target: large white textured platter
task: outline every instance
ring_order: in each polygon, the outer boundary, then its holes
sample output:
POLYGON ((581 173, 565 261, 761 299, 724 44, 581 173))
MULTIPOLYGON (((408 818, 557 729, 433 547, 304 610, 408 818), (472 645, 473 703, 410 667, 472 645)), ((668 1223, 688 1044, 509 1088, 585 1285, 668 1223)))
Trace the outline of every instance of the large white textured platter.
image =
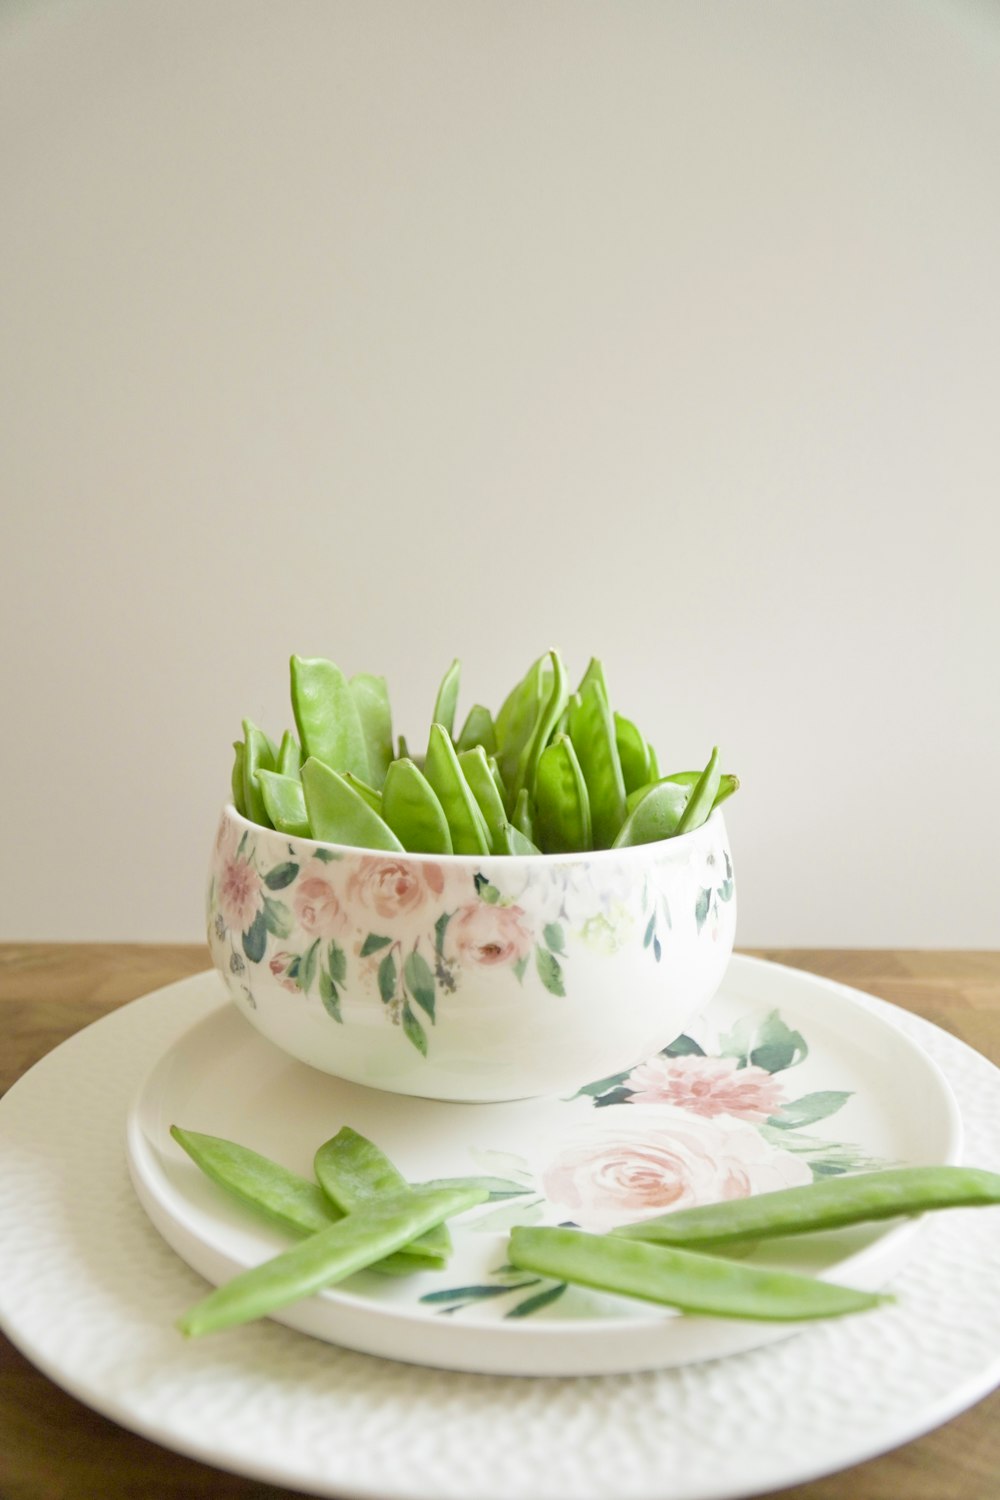
MULTIPOLYGON (((949 1212, 927 1222, 893 1288, 899 1301, 872 1314, 814 1325, 782 1343, 721 1359, 643 1374, 533 1380, 435 1371, 358 1354, 268 1322, 186 1345, 171 1327, 176 1313, 204 1292, 205 1283, 164 1243, 136 1201, 124 1159, 121 1128, 138 1080, 215 1003, 199 978, 146 997, 84 1030, 44 1059, 0 1101, 0 1322, 14 1342, 59 1384, 132 1430, 222 1467, 320 1495, 392 1500, 588 1500, 613 1493, 620 1500, 729 1500, 800 1482, 885 1451, 941 1423, 991 1390, 1000 1377, 1000 1210, 949 1212)), ((1000 1072, 954 1038, 877 1000, 852 998, 919 1044, 943 1071, 961 1105, 967 1163, 995 1167, 1000 1157, 1000 1072)), ((808 984, 819 1013, 847 993, 842 987, 743 959, 733 962, 732 983, 808 984)))
MULTIPOLYGON (((569 1097, 484 1105, 422 1100, 345 1083, 291 1059, 249 1027, 211 975, 204 976, 205 1000, 219 1006, 169 1046, 139 1089, 127 1120, 127 1157, 138 1195, 156 1227, 191 1266, 215 1284, 261 1262, 291 1242, 204 1177, 168 1133, 172 1123, 240 1142, 308 1176, 316 1147, 345 1124, 378 1142, 411 1182, 477 1175, 494 1199, 451 1226, 456 1250, 446 1270, 394 1279, 370 1273, 280 1312, 279 1322, 364 1352, 480 1374, 591 1375, 675 1365, 737 1352, 787 1337, 798 1325, 687 1317, 643 1303, 572 1288, 508 1268, 506 1251, 512 1223, 576 1223, 597 1233, 671 1206, 810 1182, 814 1174, 847 1168, 957 1161, 961 1124, 951 1091, 934 1063, 901 1032, 851 999, 786 971, 778 975, 736 964, 723 990, 681 1043, 629 1073, 602 1080, 569 1097)), ((799 1239, 758 1251, 751 1259, 874 1290, 893 1276, 925 1226, 911 1222, 799 1239)))

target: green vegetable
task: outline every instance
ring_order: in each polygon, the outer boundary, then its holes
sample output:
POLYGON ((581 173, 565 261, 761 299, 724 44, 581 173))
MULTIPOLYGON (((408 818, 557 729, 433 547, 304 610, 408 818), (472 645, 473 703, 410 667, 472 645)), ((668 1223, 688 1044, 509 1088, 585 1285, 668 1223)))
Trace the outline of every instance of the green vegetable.
POLYGON ((711 812, 720 786, 721 775, 718 768, 719 756, 718 748, 714 747, 709 761, 700 777, 692 789, 686 805, 677 825, 676 833, 681 834, 698 827, 705 821, 711 812))
POLYGON ((491 853, 502 853, 503 829, 507 821, 504 803, 484 748, 481 744, 473 748, 459 751, 458 758, 462 772, 479 807, 487 828, 491 853))
MULTIPOLYGON (((237 1199, 280 1227, 298 1233, 314 1233, 340 1220, 344 1214, 316 1184, 248 1148, 222 1138, 182 1129, 174 1124, 169 1132, 206 1176, 237 1199)), ((419 1253, 389 1255, 371 1268, 382 1274, 412 1274, 417 1270, 439 1268, 440 1256, 427 1257, 420 1263, 419 1253)))
POLYGON ((219 1185, 285 1229, 311 1233, 327 1227, 344 1216, 342 1212, 332 1205, 318 1186, 248 1148, 222 1138, 191 1131, 172 1125, 169 1133, 205 1174, 219 1185))
POLYGON ((655 752, 634 722, 611 709, 603 663, 592 657, 575 693, 567 694, 567 675, 560 653, 553 649, 535 661, 506 697, 495 720, 487 706, 474 704, 455 742, 454 727, 461 669, 457 657, 446 671, 437 694, 426 756, 411 755, 401 733, 395 758, 391 708, 386 678, 360 672, 348 680, 338 666, 324 658, 291 657, 291 698, 298 737, 286 730, 279 750, 263 731, 245 719, 243 740, 235 743, 231 793, 236 810, 252 821, 294 837, 311 837, 363 848, 468 855, 541 852, 565 854, 658 841, 695 829, 740 785, 735 775, 719 773, 717 750, 704 770, 660 777, 655 752), (382 796, 391 777, 392 787, 388 812, 382 796), (686 789, 684 803, 664 782, 686 789))
POLYGON ((373 811, 382 816, 382 793, 349 771, 344 773, 344 779, 351 788, 373 811))
POLYGON ((583 685, 579 705, 570 712, 569 733, 582 770, 588 791, 595 849, 611 848, 625 816, 625 788, 610 709, 599 680, 592 678, 583 685))
POLYGON ((349 784, 344 777, 320 761, 310 758, 302 766, 302 783, 313 836, 319 840, 381 850, 402 851, 403 845, 385 822, 349 784))
POLYGON ((537 855, 542 852, 533 841, 512 824, 508 823, 503 827, 501 852, 506 854, 522 856, 529 855, 537 855))
POLYGON ((569 695, 564 710, 555 726, 553 738, 568 732, 571 717, 576 711, 580 704, 580 695, 578 691, 569 695))
POLYGON ((349 685, 360 722, 365 743, 368 763, 368 777, 375 788, 380 791, 388 768, 393 758, 393 744, 391 710, 387 684, 384 677, 361 673, 353 676, 349 685))
POLYGON ((943 1208, 1000 1204, 1000 1174, 967 1167, 940 1166, 900 1168, 827 1178, 809 1185, 677 1211, 616 1229, 615 1234, 631 1239, 680 1245, 725 1245, 824 1230, 943 1208))
POLYGON ((291 836, 311 837, 311 827, 306 807, 305 795, 301 781, 293 776, 262 770, 256 774, 267 814, 273 827, 291 836))
POLYGON ((496 733, 491 712, 482 705, 476 704, 470 711, 456 742, 456 748, 460 751, 481 746, 489 757, 495 755, 496 747, 496 733))
POLYGON ((512 820, 515 827, 525 838, 534 842, 534 813, 532 801, 529 791, 525 786, 519 793, 512 820))
POLYGON ((454 1189, 408 1189, 362 1207, 272 1259, 241 1274, 211 1293, 179 1319, 178 1326, 186 1336, 196 1336, 249 1322, 313 1294, 386 1257, 438 1223, 487 1199, 486 1191, 467 1187, 454 1189))
POLYGON ((234 741, 234 761, 231 779, 231 788, 233 804, 238 812, 244 817, 248 816, 244 792, 244 762, 245 748, 244 741, 234 741))
POLYGON ((691 1313, 767 1321, 795 1321, 834 1316, 864 1310, 892 1299, 800 1275, 761 1269, 713 1256, 613 1235, 601 1236, 563 1228, 517 1228, 511 1233, 507 1260, 520 1269, 601 1290, 672 1306, 691 1313))
POLYGON ((652 786, 642 788, 615 838, 614 847, 628 847, 668 838, 676 834, 691 794, 690 789, 670 780, 664 780, 652 786))
POLYGON ((616 745, 621 766, 626 795, 648 784, 652 779, 650 775, 650 748, 634 723, 616 712, 613 716, 616 745))
POLYGON ((384 819, 405 849, 415 852, 450 854, 453 848, 448 822, 440 801, 424 775, 409 758, 393 761, 387 773, 382 795, 382 812, 384 819))
POLYGON ((589 796, 581 768, 571 740, 567 735, 559 735, 544 751, 539 759, 535 783, 536 816, 537 832, 542 849, 548 854, 592 849, 593 841, 589 796))
POLYGON ((444 726, 434 723, 431 728, 424 773, 445 812, 455 854, 488 854, 490 849, 489 834, 484 817, 463 773, 450 736, 444 726))
POLYGON ((332 770, 342 773, 349 771, 368 783, 371 777, 365 734, 354 694, 344 675, 334 663, 324 659, 307 659, 291 656, 291 692, 293 709, 304 756, 321 762, 332 770))
POLYGON ((257 774, 262 770, 274 771, 278 752, 272 741, 248 719, 243 722, 244 737, 243 772, 243 795, 248 817, 266 827, 270 825, 257 774))
POLYGON ((300 775, 302 760, 301 748, 295 738, 290 731, 284 731, 278 755, 276 769, 279 774, 298 779, 300 775))
POLYGON ((521 755, 533 731, 549 690, 547 667, 551 670, 548 657, 544 656, 536 661, 507 697, 497 716, 495 725, 497 748, 496 756, 503 782, 509 793, 508 808, 512 810, 516 800, 513 790, 521 755))
MULTIPOLYGON (((713 810, 739 789, 739 779, 733 774, 721 774, 719 784, 719 788, 712 805, 713 810)), ((672 773, 663 779, 688 787, 694 787, 703 775, 703 771, 685 771, 672 773)))
POLYGON ((542 681, 548 682, 548 691, 538 702, 536 719, 520 751, 512 779, 507 783, 510 795, 516 805, 522 789, 533 789, 538 761, 563 713, 567 697, 565 671, 559 652, 554 650, 548 653, 548 671, 542 681))
POLYGON ((597 657, 592 657, 589 662, 577 689, 577 693, 581 698, 588 685, 593 682, 597 683, 606 701, 610 703, 610 696, 602 662, 597 657))
MULTIPOLYGON (((314 1158, 314 1172, 323 1191, 340 1210, 347 1213, 387 1195, 405 1193, 410 1186, 390 1160, 372 1142, 349 1127, 345 1127, 318 1149, 314 1158)), ((452 1240, 446 1225, 441 1223, 426 1231, 400 1250, 400 1254, 412 1254, 443 1268, 452 1252, 452 1240)))
POLYGON ((455 659, 445 674, 438 692, 431 722, 440 724, 451 738, 453 734, 455 715, 460 684, 460 661, 455 659))

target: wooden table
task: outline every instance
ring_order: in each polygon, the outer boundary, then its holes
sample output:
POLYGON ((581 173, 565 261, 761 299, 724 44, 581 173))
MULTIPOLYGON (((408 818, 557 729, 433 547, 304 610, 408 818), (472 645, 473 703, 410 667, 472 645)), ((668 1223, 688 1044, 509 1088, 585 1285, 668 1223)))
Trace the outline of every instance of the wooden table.
MULTIPOLYGON (((0 1494, 4 1500, 115 1500, 115 1496, 149 1500, 278 1500, 294 1492, 223 1473, 169 1451, 123 1429, 77 1402, 41 1375, 0 1335, 0 1494)), ((0 1092, 67 1036, 119 1006, 155 988, 208 968, 207 952, 200 946, 82 945, 0 945, 0 1092)), ((765 950, 760 955, 848 983, 929 1019, 1000 1064, 1000 953, 815 950, 765 950)), ((785 1500, 991 1500, 1000 1494, 1000 1392, 996 1392, 969 1411, 920 1440, 838 1475, 780 1492, 785 1500)))

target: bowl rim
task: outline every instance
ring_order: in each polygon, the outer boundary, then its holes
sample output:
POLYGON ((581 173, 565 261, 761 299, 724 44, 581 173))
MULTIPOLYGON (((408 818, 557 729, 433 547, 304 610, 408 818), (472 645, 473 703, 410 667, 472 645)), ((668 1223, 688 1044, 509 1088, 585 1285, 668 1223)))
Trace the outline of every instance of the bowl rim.
POLYGON ((224 804, 222 815, 258 834, 272 835, 285 843, 336 851, 341 855, 352 855, 385 860, 403 860, 457 867, 496 861, 510 869, 521 863, 535 869, 541 866, 554 867, 593 861, 607 862, 643 855, 649 857, 654 850, 694 848, 696 843, 706 839, 709 831, 721 828, 725 837, 725 822, 721 806, 714 808, 707 819, 695 829, 673 837, 625 847, 563 853, 515 854, 441 854, 370 848, 366 846, 346 845, 288 834, 255 822, 239 812, 231 800, 224 804))

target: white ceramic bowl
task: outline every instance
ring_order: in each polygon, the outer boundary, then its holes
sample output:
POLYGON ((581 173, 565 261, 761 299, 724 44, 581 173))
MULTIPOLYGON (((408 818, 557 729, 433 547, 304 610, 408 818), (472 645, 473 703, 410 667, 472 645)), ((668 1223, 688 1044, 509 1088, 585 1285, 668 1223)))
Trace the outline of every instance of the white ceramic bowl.
POLYGON ((732 864, 721 810, 694 832, 658 843, 586 854, 521 857, 397 855, 297 839, 257 826, 229 806, 223 811, 213 855, 208 892, 208 933, 213 959, 240 1010, 267 1038, 294 1057, 343 1079, 389 1091, 440 1099, 490 1101, 565 1093, 628 1068, 671 1042, 716 993, 733 947, 736 907, 732 864))

